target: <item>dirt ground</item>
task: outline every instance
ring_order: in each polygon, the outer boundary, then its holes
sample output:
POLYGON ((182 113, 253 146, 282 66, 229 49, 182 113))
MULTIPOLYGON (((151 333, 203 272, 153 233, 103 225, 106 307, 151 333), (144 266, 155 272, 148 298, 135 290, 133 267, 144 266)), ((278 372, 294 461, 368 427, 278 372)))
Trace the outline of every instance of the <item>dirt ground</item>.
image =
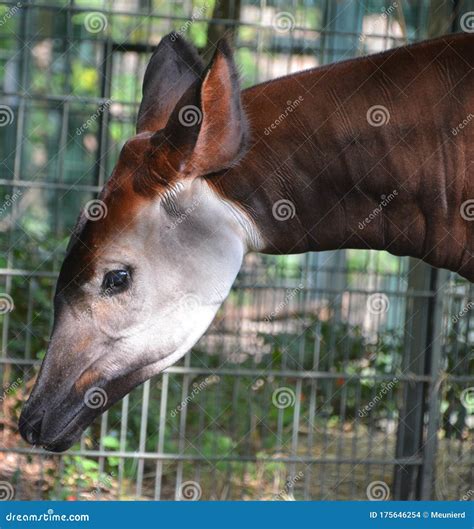
MULTIPOLYGON (((393 465, 369 464, 363 462, 370 460, 387 460, 393 457, 395 435, 387 437, 383 432, 373 432, 356 438, 354 432, 330 431, 326 437, 314 435, 312 448, 309 452, 304 435, 300 436, 300 445, 297 450, 298 456, 314 458, 315 463, 309 464, 273 463, 270 454, 259 453, 255 462, 244 462, 221 463, 215 466, 207 463, 184 464, 182 482, 189 480, 199 483, 199 494, 201 499, 218 500, 288 500, 298 499, 331 500, 367 499, 367 486, 376 481, 385 483, 390 499, 393 474, 393 465), (354 457, 354 452, 361 462, 357 464, 346 461, 354 457), (337 463, 336 458, 347 462, 337 463), (328 462, 317 463, 323 459, 328 462)), ((91 479, 79 473, 72 473, 59 456, 34 456, 5 451, 0 453, 0 485, 5 482, 14 486, 14 499, 75 499, 88 500, 139 499, 145 500, 154 498, 156 474, 156 461, 146 463, 141 494, 137 497, 136 480, 130 477, 119 480, 110 476, 101 476, 91 479)), ((434 499, 446 500, 470 499, 470 456, 466 441, 440 439, 436 468, 436 478, 434 486, 434 499)), ((175 498, 177 462, 164 462, 161 484, 161 498, 170 500, 175 498)), ((17 434, 9 433, 6 437, 7 446, 18 446, 17 434)), ((273 458, 290 456, 289 452, 272 453, 273 458)), ((7 430, 4 425, 4 439, 7 430)))

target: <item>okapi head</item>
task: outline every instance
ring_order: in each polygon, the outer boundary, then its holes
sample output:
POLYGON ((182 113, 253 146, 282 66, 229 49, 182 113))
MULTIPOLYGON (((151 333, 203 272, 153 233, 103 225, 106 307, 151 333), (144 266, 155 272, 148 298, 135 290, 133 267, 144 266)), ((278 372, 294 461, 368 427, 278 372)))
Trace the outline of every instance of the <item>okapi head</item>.
POLYGON ((55 318, 50 344, 34 388, 20 418, 20 431, 25 440, 53 451, 63 451, 72 445, 93 419, 139 384, 174 363, 190 349, 206 330, 226 296, 239 270, 245 252, 255 235, 245 214, 213 191, 212 175, 235 165, 243 155, 248 141, 246 120, 241 103, 237 72, 228 45, 221 41, 209 66, 205 69, 195 49, 174 33, 163 39, 150 60, 144 79, 143 98, 138 115, 137 135, 125 143, 112 175, 94 208, 82 213, 72 236, 57 284, 54 304, 55 318))

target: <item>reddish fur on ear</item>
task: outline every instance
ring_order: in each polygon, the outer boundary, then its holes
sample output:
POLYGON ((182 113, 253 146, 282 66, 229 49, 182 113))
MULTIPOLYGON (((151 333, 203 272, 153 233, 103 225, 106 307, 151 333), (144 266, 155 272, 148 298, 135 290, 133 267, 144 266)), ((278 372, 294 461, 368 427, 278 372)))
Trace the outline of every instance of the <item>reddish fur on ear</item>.
POLYGON ((190 161, 191 165, 201 174, 216 172, 236 163, 245 149, 248 132, 247 119, 242 108, 239 83, 237 70, 232 57, 232 52, 226 40, 221 40, 206 73, 201 89, 201 100, 202 120, 201 127, 194 151, 190 161))
POLYGON ((134 177, 134 189, 142 195, 154 194, 181 178, 203 176, 223 170, 236 164, 244 154, 247 145, 248 129, 246 116, 242 106, 238 74, 232 56, 232 52, 226 41, 221 40, 209 65, 204 73, 202 81, 198 78, 187 88, 172 111, 165 128, 156 132, 150 137, 147 150, 143 158, 143 166, 134 177))

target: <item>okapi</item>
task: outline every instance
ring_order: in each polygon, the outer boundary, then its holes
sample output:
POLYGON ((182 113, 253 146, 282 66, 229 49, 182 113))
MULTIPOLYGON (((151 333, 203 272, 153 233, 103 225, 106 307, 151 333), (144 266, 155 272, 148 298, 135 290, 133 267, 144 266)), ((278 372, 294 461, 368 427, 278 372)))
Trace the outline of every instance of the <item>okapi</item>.
POLYGON ((222 40, 206 68, 194 48, 177 34, 167 35, 156 48, 146 69, 136 135, 125 143, 113 172, 99 197, 105 213, 96 219, 85 211, 80 215, 58 278, 54 303, 55 318, 50 344, 35 385, 20 417, 19 430, 26 441, 53 451, 68 450, 92 420, 141 383, 178 361, 205 332, 230 289, 247 252, 282 254, 350 248, 386 250, 396 255, 417 257, 434 266, 447 268, 474 282, 474 122, 474 35, 466 32, 293 74, 241 91, 230 46, 222 40), (87 401, 95 391, 106 397, 96 406, 87 401))

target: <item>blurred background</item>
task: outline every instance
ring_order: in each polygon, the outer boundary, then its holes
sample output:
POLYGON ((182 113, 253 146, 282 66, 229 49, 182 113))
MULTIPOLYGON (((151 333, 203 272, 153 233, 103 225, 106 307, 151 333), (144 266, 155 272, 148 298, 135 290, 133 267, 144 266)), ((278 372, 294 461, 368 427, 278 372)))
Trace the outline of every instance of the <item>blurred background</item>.
POLYGON ((231 294, 210 329, 193 350, 175 366, 141 386, 101 417, 65 455, 52 455, 26 445, 16 431, 20 407, 30 390, 50 334, 54 285, 68 239, 81 206, 94 198, 110 174, 124 141, 133 135, 143 76, 150 53, 164 35, 174 30, 190 39, 208 59, 218 38, 226 35, 234 45, 244 87, 291 72, 370 53, 453 32, 473 30, 474 1, 418 0, 337 0, 173 0, 40 0, 0 3, 0 320, 2 324, 0 363, 0 499, 245 499, 260 500, 470 499, 474 497, 472 428, 474 424, 474 289, 457 275, 435 270, 417 261, 372 251, 345 251, 289 256, 249 255, 231 294))

